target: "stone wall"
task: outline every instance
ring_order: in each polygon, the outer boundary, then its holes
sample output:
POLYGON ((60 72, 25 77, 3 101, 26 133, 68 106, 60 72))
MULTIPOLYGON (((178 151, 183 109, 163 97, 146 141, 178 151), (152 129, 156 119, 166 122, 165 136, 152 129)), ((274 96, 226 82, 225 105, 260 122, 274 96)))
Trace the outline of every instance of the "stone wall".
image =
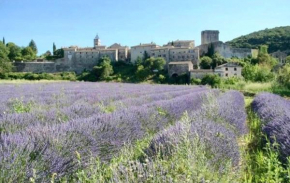
POLYGON ((207 70, 197 69, 195 70, 191 70, 190 73, 190 78, 195 78, 200 79, 204 77, 205 75, 210 74, 214 74, 214 70, 209 69, 207 70))
POLYGON ((225 58, 233 58, 231 57, 245 58, 248 56, 252 56, 252 49, 246 48, 234 48, 230 46, 231 45, 218 41, 220 42, 209 43, 211 44, 205 44, 198 46, 198 47, 200 51, 200 56, 205 56, 203 55, 207 54, 208 50, 210 46, 213 46, 214 51, 219 53, 225 58))
POLYGON ((15 71, 18 72, 29 72, 38 73, 42 73, 46 72, 47 73, 52 73, 56 72, 56 66, 54 62, 15 62, 14 65, 15 71))

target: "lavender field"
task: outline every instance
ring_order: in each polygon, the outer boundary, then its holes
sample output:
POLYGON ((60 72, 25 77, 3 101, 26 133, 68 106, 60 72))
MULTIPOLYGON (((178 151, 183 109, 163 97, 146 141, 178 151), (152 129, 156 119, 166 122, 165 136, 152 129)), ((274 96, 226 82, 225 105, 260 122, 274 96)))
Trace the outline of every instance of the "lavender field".
MULTIPOLYGON (((244 182, 243 175, 246 160, 241 149, 244 145, 240 142, 252 133, 247 122, 247 116, 243 94, 237 91, 231 91, 223 92, 205 87, 191 86, 104 83, 62 82, 58 83, 48 83, 4 84, 0 85, 0 182, 191 182, 195 180, 199 182, 244 182)), ((257 113, 263 124, 261 131, 270 138, 274 136, 281 145, 280 151, 283 157, 289 156, 289 143, 285 137, 289 136, 289 102, 282 98, 271 94, 259 94, 252 103, 253 111, 257 113)))

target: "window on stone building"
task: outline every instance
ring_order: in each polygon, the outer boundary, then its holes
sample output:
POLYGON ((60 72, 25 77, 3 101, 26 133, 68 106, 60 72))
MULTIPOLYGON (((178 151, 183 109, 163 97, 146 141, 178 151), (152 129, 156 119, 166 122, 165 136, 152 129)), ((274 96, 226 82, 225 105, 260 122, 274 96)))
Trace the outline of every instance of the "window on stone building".
POLYGON ((175 58, 175 56, 172 56, 172 58, 175 58))
POLYGON ((226 71, 228 71, 228 68, 225 68, 226 71))
POLYGON ((234 71, 237 71, 237 68, 234 68, 234 71))
POLYGON ((226 73, 225 76, 228 77, 228 73, 226 73))
POLYGON ((163 56, 164 57, 166 57, 165 53, 163 56))

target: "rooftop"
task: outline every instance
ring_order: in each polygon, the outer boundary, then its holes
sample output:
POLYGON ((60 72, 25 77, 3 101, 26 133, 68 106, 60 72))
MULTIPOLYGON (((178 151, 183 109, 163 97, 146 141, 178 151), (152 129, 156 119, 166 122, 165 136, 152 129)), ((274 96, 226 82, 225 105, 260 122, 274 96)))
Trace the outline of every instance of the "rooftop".
POLYGON ((212 33, 219 33, 219 31, 217 30, 206 30, 202 31, 202 34, 207 32, 212 33))
POLYGON ((215 72, 211 69, 192 69, 194 70, 190 70, 190 72, 215 72))
POLYGON ((190 61, 183 61, 179 62, 170 62, 169 65, 177 65, 188 64, 192 64, 192 62, 190 61))
POLYGON ((135 46, 131 46, 134 47, 142 47, 153 46, 160 47, 154 43, 146 43, 144 44, 137 45, 135 46))
POLYGON ((242 67, 237 63, 233 62, 230 62, 223 64, 216 67, 216 68, 227 67, 242 67))

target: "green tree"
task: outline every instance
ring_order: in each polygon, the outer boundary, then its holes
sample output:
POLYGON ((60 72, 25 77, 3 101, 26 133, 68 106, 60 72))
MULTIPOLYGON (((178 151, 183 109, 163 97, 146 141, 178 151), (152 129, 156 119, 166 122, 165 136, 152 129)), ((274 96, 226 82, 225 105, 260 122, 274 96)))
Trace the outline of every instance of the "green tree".
POLYGON ((155 58, 151 57, 151 58, 146 59, 144 63, 144 67, 152 71, 155 70, 159 70, 157 71, 163 70, 166 63, 166 61, 162 58, 161 57, 155 58))
POLYGON ((56 50, 56 46, 54 42, 53 44, 53 52, 54 54, 56 50))
POLYGON ((141 57, 139 56, 138 56, 135 62, 136 65, 138 66, 143 64, 144 63, 141 57))
POLYGON ((150 73, 149 69, 144 67, 143 65, 139 65, 137 68, 136 73, 135 71, 135 75, 137 79, 137 80, 142 81, 144 81, 148 77, 150 73))
POLYGON ((245 64, 242 70, 242 75, 246 81, 254 81, 255 79, 256 74, 258 69, 258 66, 257 65, 253 65, 248 63, 249 64, 245 64))
POLYGON ((109 57, 102 57, 99 61, 98 66, 94 67, 95 71, 96 74, 98 79, 104 80, 108 78, 109 76, 113 74, 113 66, 111 65, 111 61, 109 57))
POLYGON ((22 55, 21 52, 21 48, 13 43, 12 42, 8 42, 10 43, 6 43, 8 44, 6 45, 9 51, 9 52, 8 56, 10 60, 21 60, 22 55))
POLYGON ((208 74, 204 76, 201 80, 201 84, 204 85, 210 85, 212 87, 216 87, 220 85, 221 83, 221 79, 218 75, 214 74, 208 74))
POLYGON ((28 47, 23 48, 21 52, 24 59, 27 60, 32 60, 36 58, 36 54, 31 47, 28 46, 28 47))
POLYGON ((200 64, 201 69, 210 69, 212 65, 212 59, 210 57, 206 56, 205 56, 201 58, 200 62, 199 66, 200 64))
POLYGON ((216 53, 215 52, 213 43, 210 43, 208 46, 208 51, 206 55, 204 56, 212 57, 214 57, 212 56, 216 53))
POLYGON ((5 38, 3 36, 3 41, 2 42, 5 47, 5 38))
POLYGON ((290 55, 286 57, 286 63, 289 63, 290 65, 290 55))
POLYGON ((6 47, 1 41, 0 44, 0 75, 2 75, 6 73, 11 71, 12 70, 12 66, 11 62, 10 62, 8 57, 9 51, 6 47))
POLYGON ((148 51, 144 51, 143 57, 143 61, 148 60, 146 59, 150 58, 150 55, 146 52, 148 51))
POLYGON ((269 54, 268 53, 268 46, 262 45, 264 46, 260 46, 259 53, 257 59, 257 63, 261 65, 268 66, 270 67, 268 68, 272 68, 279 63, 278 62, 278 61, 269 54))
POLYGON ((64 50, 62 49, 58 49, 52 53, 54 54, 53 55, 59 58, 63 58, 64 56, 64 50))
POLYGON ((272 81, 274 79, 274 75, 271 71, 271 69, 267 66, 259 65, 255 65, 247 64, 243 67, 242 71, 242 75, 246 81, 264 82, 272 81))
POLYGON ((35 55, 36 55, 38 51, 37 48, 36 44, 33 39, 32 39, 29 44, 29 48, 30 46, 35 53, 35 55))
POLYGON ((226 63, 227 63, 227 60, 223 57, 217 52, 212 56, 212 66, 213 70, 216 66, 226 63))
POLYGON ((289 90, 290 88, 290 65, 288 62, 286 65, 281 68, 278 72, 277 78, 277 82, 281 85, 288 88, 289 90))

